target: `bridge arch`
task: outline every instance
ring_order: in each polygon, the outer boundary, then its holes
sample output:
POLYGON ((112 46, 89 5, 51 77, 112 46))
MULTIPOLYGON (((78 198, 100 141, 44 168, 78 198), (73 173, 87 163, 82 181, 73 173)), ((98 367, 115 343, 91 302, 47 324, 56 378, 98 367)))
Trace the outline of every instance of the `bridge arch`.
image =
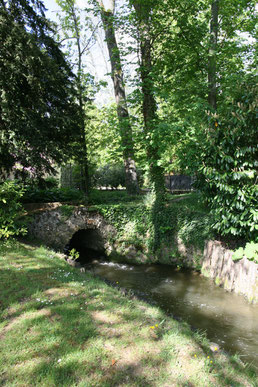
POLYGON ((115 239, 116 231, 114 227, 107 223, 99 212, 86 207, 71 207, 71 211, 63 211, 61 204, 59 207, 46 209, 33 213, 33 218, 28 231, 30 236, 41 241, 48 246, 54 248, 63 253, 69 245, 69 249, 74 248, 82 254, 84 253, 84 260, 89 262, 90 258, 94 259, 107 256, 113 251, 113 247, 109 242, 115 239))
POLYGON ((89 263, 95 260, 101 260, 106 258, 106 250, 104 244, 105 244, 103 236, 101 232, 98 228, 85 228, 79 230, 75 232, 70 240, 66 246, 67 251, 68 255, 73 248, 79 253, 79 258, 76 260, 83 264, 89 263))

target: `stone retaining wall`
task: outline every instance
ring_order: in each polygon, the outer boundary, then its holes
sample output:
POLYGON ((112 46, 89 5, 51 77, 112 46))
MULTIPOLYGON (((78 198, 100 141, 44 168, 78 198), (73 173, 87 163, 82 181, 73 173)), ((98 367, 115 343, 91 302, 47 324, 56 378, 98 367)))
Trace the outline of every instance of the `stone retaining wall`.
POLYGON ((255 263, 244 258, 239 261, 233 261, 232 256, 233 252, 223 247, 220 241, 207 241, 204 248, 202 268, 202 273, 206 276, 215 280, 215 283, 225 288, 226 290, 231 291, 244 295, 250 302, 257 303, 258 301, 258 290, 257 271, 258 265, 255 263))

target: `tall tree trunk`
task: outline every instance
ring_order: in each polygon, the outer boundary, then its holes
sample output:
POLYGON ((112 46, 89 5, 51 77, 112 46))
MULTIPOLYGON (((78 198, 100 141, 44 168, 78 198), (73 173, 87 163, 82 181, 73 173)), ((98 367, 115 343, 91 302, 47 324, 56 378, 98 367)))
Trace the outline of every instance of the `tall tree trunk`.
POLYGON ((102 0, 97 0, 100 7, 100 12, 108 48, 111 65, 113 85, 114 85, 114 91, 117 107, 117 114, 119 122, 122 147, 123 147, 123 156, 125 168, 126 184, 126 189, 129 194, 133 194, 139 192, 135 162, 134 157, 134 149, 132 136, 132 132, 126 100, 125 87, 124 88, 123 73, 121 63, 119 50, 116 39, 113 20, 115 0, 112 0, 112 10, 105 10, 102 0))
POLYGON ((153 141, 152 135, 155 131, 155 127, 158 121, 157 114, 157 106, 154 95, 154 81, 151 75, 153 71, 152 60, 152 49, 150 29, 150 18, 152 7, 148 2, 143 2, 136 0, 132 0, 131 2, 135 10, 138 22, 138 30, 140 42, 141 62, 140 68, 142 85, 143 101, 142 109, 144 121, 144 126, 147 142, 147 146, 146 150, 149 163, 150 173, 155 192, 159 202, 163 202, 165 190, 164 169, 158 163, 160 158, 159 153, 159 145, 153 141))
POLYGON ((215 111, 217 108, 217 88, 216 84, 217 80, 216 73, 216 57, 217 49, 218 27, 218 22, 219 4, 219 0, 213 0, 211 6, 211 11, 210 34, 210 45, 209 49, 208 70, 208 102, 215 111))

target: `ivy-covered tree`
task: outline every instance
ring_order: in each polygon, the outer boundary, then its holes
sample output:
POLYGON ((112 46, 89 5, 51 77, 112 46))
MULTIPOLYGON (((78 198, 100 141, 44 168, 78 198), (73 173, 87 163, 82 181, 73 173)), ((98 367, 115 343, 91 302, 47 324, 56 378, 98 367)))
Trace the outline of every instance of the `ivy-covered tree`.
POLYGON ((157 5, 157 1, 135 0, 131 0, 131 3, 135 11, 135 20, 137 27, 137 32, 140 50, 140 81, 142 96, 142 111, 144 122, 144 129, 146 153, 150 171, 151 180, 159 202, 163 202, 165 190, 164 181, 164 170, 160 162, 161 155, 160 151, 161 147, 157 134, 158 130, 158 125, 157 102, 155 98, 155 79, 154 74, 155 72, 153 63, 154 55, 153 48, 154 50, 153 42, 155 38, 153 26, 153 20, 155 17, 155 8, 157 5))
POLYGON ((44 14, 44 7, 42 1, 0 0, 0 39, 1 43, 0 62, 0 173, 8 173, 15 170, 18 165, 21 173, 28 171, 33 175, 40 176, 46 172, 54 172, 55 166, 63 161, 71 152, 73 143, 77 140, 79 135, 78 124, 78 107, 74 101, 73 75, 58 45, 52 37, 53 32, 49 23, 44 14))

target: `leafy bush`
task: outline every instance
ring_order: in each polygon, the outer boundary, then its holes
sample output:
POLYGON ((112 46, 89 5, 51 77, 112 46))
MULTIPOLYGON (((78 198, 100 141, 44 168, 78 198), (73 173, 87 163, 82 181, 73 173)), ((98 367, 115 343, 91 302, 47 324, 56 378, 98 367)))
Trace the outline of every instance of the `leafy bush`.
POLYGON ((58 202, 81 201, 85 199, 85 196, 83 192, 76 189, 68 188, 59 188, 45 189, 41 189, 37 187, 30 186, 26 187, 22 201, 24 203, 33 203, 54 202, 58 202))
POLYGON ((41 180, 39 187, 39 188, 44 189, 48 189, 57 188, 59 183, 58 179, 54 177, 48 177, 46 178, 41 180))
POLYGON ((245 248, 241 247, 234 252, 232 256, 232 259, 235 260, 239 260, 245 257, 251 261, 253 261, 256 263, 258 263, 258 243, 250 242, 246 244, 245 248))
POLYGON ((93 184, 97 187, 109 187, 113 189, 117 188, 120 186, 125 187, 125 170, 123 165, 121 164, 116 164, 114 165, 106 165, 102 167, 98 168, 93 176, 93 184))
POLYGON ((117 204, 105 204, 97 205, 96 207, 101 214, 116 228, 117 232, 117 238, 122 241, 127 245, 133 244, 146 247, 151 239, 151 235, 147 240, 146 236, 146 232, 152 228, 152 225, 150 219, 150 215, 151 211, 145 207, 142 203, 121 203, 117 204))
POLYGON ((22 205, 20 204, 20 200, 23 195, 23 190, 22 186, 18 184, 14 181, 6 181, 0 185, 0 239, 6 239, 12 236, 26 233, 26 229, 25 224, 20 217, 22 210, 22 205))
POLYGON ((257 148, 256 144, 257 136, 256 120, 257 104, 257 88, 251 78, 248 83, 236 86, 235 93, 235 97, 233 101, 229 101, 224 111, 218 116, 211 117, 211 122, 210 127, 207 131, 207 136, 202 155, 203 160, 203 164, 201 168, 198 183, 198 187, 203 193, 209 204, 215 219, 214 228, 222 235, 229 235, 243 238, 248 241, 257 239, 257 219, 258 219, 256 207, 258 191, 257 182, 257 148))

